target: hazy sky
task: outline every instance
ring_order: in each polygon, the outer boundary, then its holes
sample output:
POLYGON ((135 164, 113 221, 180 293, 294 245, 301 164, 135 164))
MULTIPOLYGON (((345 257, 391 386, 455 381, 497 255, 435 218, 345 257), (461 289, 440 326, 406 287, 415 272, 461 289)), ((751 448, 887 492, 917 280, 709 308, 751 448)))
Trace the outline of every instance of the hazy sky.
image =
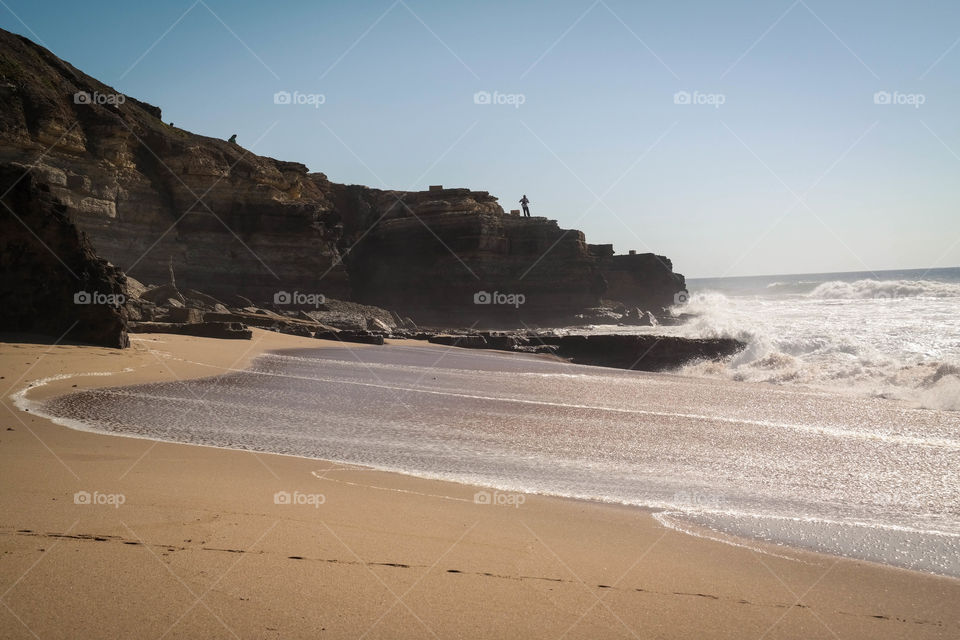
POLYGON ((165 120, 198 133, 225 138, 232 134, 258 154, 299 161, 337 181, 400 189, 423 189, 432 183, 491 191, 508 210, 526 192, 533 212, 585 232, 590 242, 668 255, 678 271, 693 277, 960 265, 960 43, 960 3, 814 0, 637 2, 624 0, 460 1, 235 2, 221 0, 142 2, 2 0, 0 26, 37 40, 67 61, 121 91, 162 107, 165 120), (274 93, 299 91, 302 104, 275 104, 274 93))

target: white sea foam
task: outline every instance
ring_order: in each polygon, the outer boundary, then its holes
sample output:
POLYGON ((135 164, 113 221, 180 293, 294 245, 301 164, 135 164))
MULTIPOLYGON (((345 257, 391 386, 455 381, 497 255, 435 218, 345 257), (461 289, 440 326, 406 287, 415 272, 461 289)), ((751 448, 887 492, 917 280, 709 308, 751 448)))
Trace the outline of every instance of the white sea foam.
POLYGON ((840 280, 825 282, 819 285, 808 295, 812 298, 829 299, 891 299, 907 297, 953 298, 960 297, 960 284, 926 280, 882 280, 863 279, 852 282, 840 280))
POLYGON ((704 362, 691 364, 680 371, 687 375, 703 375, 743 381, 809 385, 837 391, 896 399, 918 408, 960 410, 960 325, 954 321, 960 309, 960 284, 930 281, 892 280, 887 281, 857 280, 852 282, 830 281, 819 285, 806 295, 730 296, 710 291, 694 295, 682 311, 697 315, 690 323, 673 329, 675 333, 691 337, 732 337, 747 342, 747 348, 726 364, 704 362))

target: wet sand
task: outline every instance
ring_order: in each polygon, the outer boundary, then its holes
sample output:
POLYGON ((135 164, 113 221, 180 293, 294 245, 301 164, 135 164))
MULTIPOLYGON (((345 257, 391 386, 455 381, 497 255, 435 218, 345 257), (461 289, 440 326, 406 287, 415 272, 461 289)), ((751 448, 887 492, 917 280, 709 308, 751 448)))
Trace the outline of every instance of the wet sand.
POLYGON ((245 371, 205 379, 108 388, 71 394, 47 402, 18 405, 67 425, 103 433, 331 460, 419 477, 495 488, 502 492, 532 493, 659 509, 658 521, 682 528, 690 520, 728 533, 960 578, 960 413, 911 409, 887 399, 852 397, 789 385, 785 387, 585 366, 508 353, 426 345, 388 345, 374 349, 330 348, 275 351, 256 358, 245 371))
POLYGON ((203 377, 245 367, 258 353, 283 348, 312 348, 334 344, 255 330, 253 342, 233 342, 167 335, 136 335, 132 349, 123 352, 90 347, 13 343, 0 344, 4 420, 0 426, 0 637, 372 637, 948 638, 960 636, 960 580, 779 547, 766 548, 775 555, 698 538, 662 527, 646 510, 530 495, 517 505, 475 504, 473 487, 291 457, 100 435, 68 429, 14 408, 9 396, 32 381, 68 373, 133 371, 107 376, 76 377, 46 384, 29 397, 39 399, 81 389, 203 377), (76 492, 89 492, 91 504, 74 504, 76 492), (285 492, 295 504, 276 504, 275 493, 285 492))

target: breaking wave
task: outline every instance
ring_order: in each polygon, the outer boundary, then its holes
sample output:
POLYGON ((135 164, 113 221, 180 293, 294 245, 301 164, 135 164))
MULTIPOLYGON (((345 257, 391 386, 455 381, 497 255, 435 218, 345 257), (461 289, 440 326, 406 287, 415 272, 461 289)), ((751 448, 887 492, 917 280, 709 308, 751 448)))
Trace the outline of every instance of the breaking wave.
POLYGON ((812 298, 825 299, 892 299, 908 297, 920 297, 941 298, 960 297, 960 284, 925 280, 876 280, 864 279, 851 282, 838 280, 822 283, 807 295, 812 298))
POLYGON ((777 281, 766 285, 766 289, 771 293, 806 293, 821 283, 821 281, 798 280, 800 281, 777 281))
POLYGON ((813 388, 889 398, 920 408, 960 411, 960 326, 953 321, 959 309, 960 285, 927 281, 860 281, 823 283, 807 296, 728 296, 709 292, 692 296, 683 311, 697 317, 675 330, 688 337, 731 337, 747 343, 746 349, 726 363, 698 362, 680 369, 681 374, 724 378, 741 381, 807 385, 813 388))

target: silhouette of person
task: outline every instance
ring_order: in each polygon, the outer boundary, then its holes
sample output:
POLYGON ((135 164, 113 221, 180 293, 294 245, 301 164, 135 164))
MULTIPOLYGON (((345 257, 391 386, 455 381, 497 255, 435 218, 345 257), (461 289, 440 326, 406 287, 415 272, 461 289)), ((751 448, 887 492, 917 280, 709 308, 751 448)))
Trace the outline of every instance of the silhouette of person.
POLYGON ((232 143, 237 144, 236 140, 237 136, 237 134, 233 134, 229 139, 228 142, 232 143))
POLYGON ((525 193, 519 202, 522 206, 523 213, 525 217, 530 217, 530 214, 528 204, 530 202, 525 193))

